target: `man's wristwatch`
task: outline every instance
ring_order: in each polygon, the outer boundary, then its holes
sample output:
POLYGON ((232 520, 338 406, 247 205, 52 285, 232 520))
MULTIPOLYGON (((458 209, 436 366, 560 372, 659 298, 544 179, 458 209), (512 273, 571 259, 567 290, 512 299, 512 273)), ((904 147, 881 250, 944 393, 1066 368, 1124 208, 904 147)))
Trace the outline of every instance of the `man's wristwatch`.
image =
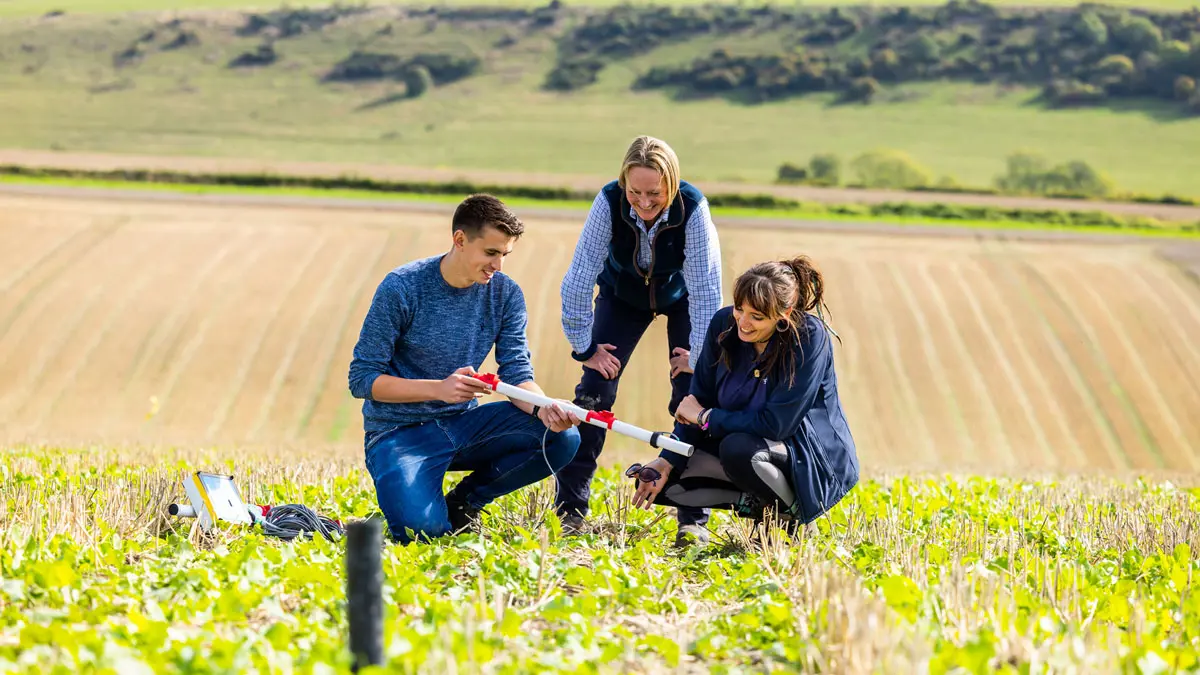
POLYGON ((535 404, 531 413, 532 416, 537 417, 538 417, 540 410, 540 406, 535 404))

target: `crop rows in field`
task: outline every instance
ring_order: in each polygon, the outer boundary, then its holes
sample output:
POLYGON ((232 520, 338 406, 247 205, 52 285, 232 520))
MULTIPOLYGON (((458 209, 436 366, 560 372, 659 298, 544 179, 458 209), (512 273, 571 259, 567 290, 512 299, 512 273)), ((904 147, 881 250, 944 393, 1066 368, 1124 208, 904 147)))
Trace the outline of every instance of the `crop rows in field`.
MULTIPOLYGON (((0 435, 18 439, 354 445, 361 439, 360 404, 347 393, 346 370, 363 315, 379 280, 395 265, 444 249, 448 218, 441 214, 326 210, 285 206, 257 208, 5 197, 0 220, 0 435)), ((735 274, 764 257, 809 253, 825 272, 832 323, 843 340, 837 354, 843 400, 865 464, 938 467, 1195 470, 1200 431, 1200 346, 1200 289, 1181 271, 1154 256, 1150 245, 1026 244, 987 236, 934 238, 721 228, 727 299, 735 274)), ((570 399, 579 373, 559 326, 558 289, 583 218, 574 223, 527 217, 529 233, 505 266, 525 290, 531 316, 529 331, 539 382, 552 395, 570 399)), ((664 320, 653 325, 625 375, 615 412, 636 424, 667 429, 668 364, 664 320)))

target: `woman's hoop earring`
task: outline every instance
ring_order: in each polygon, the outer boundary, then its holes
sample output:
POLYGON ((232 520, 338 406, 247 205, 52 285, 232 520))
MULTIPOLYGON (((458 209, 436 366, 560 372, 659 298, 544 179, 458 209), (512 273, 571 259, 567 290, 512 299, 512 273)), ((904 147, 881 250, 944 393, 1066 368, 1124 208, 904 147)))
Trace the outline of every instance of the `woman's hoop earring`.
POLYGON ((788 330, 790 324, 784 319, 779 319, 776 323, 776 328, 777 332, 782 333, 788 330))

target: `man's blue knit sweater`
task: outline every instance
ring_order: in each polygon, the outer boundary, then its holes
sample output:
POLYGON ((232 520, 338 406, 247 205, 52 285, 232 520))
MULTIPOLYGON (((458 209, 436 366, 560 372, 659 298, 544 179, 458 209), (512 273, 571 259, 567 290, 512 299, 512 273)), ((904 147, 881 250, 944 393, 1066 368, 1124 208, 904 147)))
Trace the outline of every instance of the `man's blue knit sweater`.
POLYGON ((527 314, 522 290, 510 277, 497 272, 488 284, 473 284, 466 288, 454 288, 443 277, 439 267, 443 254, 403 264, 390 272, 379 285, 363 324, 349 369, 349 388, 354 397, 363 399, 364 431, 379 431, 459 413, 479 404, 474 400, 451 405, 439 400, 414 403, 390 403, 371 400, 371 389, 380 374, 412 379, 441 380, 467 364, 477 370, 495 345, 499 379, 514 386, 533 379, 533 370, 526 338, 527 314))

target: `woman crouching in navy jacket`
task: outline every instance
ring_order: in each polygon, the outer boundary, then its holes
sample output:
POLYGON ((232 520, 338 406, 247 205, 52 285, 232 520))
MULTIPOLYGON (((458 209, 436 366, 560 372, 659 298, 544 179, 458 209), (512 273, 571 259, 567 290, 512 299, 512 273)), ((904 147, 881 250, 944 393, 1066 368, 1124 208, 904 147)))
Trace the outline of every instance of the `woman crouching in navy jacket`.
POLYGON ((688 395, 677 408, 675 435, 696 448, 691 458, 666 450, 644 467, 634 464, 625 475, 639 479, 633 505, 649 509, 651 505, 724 508, 759 521, 770 507, 794 526, 813 521, 839 502, 859 481, 859 466, 855 444, 839 399, 830 332, 823 319, 809 313, 823 307, 823 278, 806 256, 791 260, 762 262, 745 272, 735 281, 733 305, 719 310, 710 323, 688 395))

